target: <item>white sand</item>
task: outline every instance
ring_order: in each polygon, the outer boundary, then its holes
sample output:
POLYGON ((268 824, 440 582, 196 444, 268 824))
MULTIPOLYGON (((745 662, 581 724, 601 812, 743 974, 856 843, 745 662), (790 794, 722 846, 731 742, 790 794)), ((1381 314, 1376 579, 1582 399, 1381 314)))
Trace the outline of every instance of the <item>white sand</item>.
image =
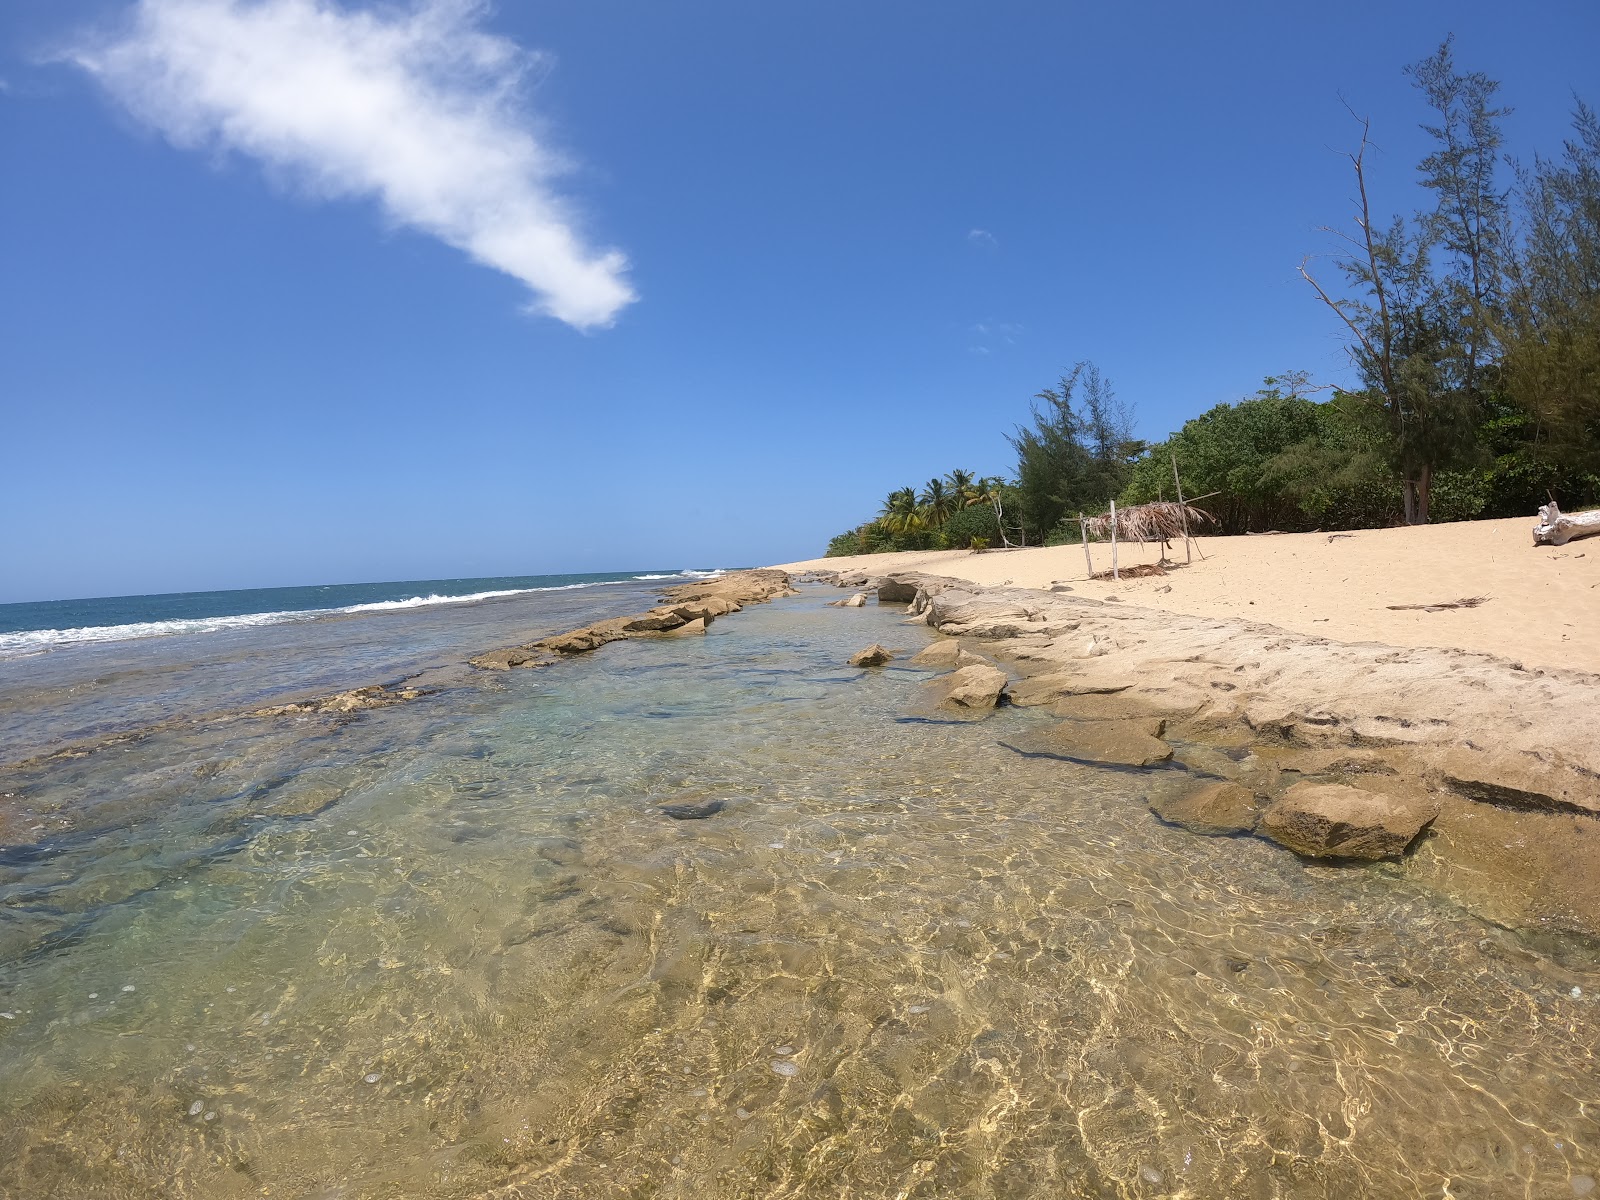
MULTIPOLYGON (((917 570, 986 584, 1048 589, 1055 581, 1071 585, 1073 595, 1098 598, 1115 595, 1130 604, 1199 616, 1239 617, 1337 641, 1458 648, 1495 654, 1533 666, 1558 667, 1600 673, 1600 537, 1553 548, 1532 546, 1532 517, 1353 532, 1200 538, 1195 542, 1206 558, 1185 566, 1181 541, 1167 553, 1179 563, 1164 576, 1114 581, 1087 580, 1083 548, 1078 545, 1020 550, 919 552, 819 559, 780 565, 787 570, 917 570), (1487 597, 1477 608, 1436 611, 1392 611, 1387 605, 1440 603, 1467 597, 1487 597)), ((1119 566, 1156 562, 1160 547, 1119 546, 1119 566)), ((1110 569, 1110 546, 1092 545, 1094 571, 1110 569)))

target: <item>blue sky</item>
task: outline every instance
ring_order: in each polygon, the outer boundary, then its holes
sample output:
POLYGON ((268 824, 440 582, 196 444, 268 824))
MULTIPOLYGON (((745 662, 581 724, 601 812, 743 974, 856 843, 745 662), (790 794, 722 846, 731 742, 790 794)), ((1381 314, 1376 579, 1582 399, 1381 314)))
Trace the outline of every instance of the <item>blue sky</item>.
POLYGON ((1400 70, 1455 32, 1458 63, 1503 80, 1510 151, 1557 150, 1576 89, 1599 102, 1600 4, 1581 2, 1287 5, 857 2, 446 2, 361 5, 330 0, 9 0, 0 10, 0 320, 0 433, 4 456, 0 601, 245 586, 769 562, 820 553, 829 536, 873 513, 885 492, 948 470, 1009 471, 1005 433, 1026 417, 1030 397, 1080 357, 1098 362, 1150 438, 1290 367, 1349 383, 1340 337, 1294 269, 1349 212, 1350 105, 1373 118, 1375 199, 1383 209, 1413 209, 1423 109, 1400 70), (349 82, 392 84, 375 101, 349 82), (312 58, 321 73, 282 82, 312 58))

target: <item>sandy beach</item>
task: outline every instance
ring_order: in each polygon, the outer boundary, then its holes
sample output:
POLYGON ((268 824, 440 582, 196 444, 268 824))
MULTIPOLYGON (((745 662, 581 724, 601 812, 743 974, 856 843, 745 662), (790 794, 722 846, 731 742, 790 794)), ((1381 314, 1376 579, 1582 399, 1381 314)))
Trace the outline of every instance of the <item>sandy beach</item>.
MULTIPOLYGON (((1600 671, 1600 539, 1580 540, 1563 547, 1533 547, 1530 518, 1348 532, 1196 538, 1193 564, 1185 564, 1181 541, 1166 552, 1177 563, 1164 575, 1119 580, 1088 580, 1082 545, 990 551, 936 551, 807 560, 782 565, 786 571, 918 571, 987 585, 1043 589, 1065 582, 1077 597, 1104 599, 1114 595, 1127 604, 1196 616, 1241 618, 1304 634, 1348 642, 1376 642, 1392 646, 1457 648, 1501 656, 1533 666, 1600 671), (1390 605, 1431 605, 1466 598, 1484 598, 1478 607, 1436 610, 1390 609, 1390 605)), ((1119 567, 1155 563, 1162 553, 1159 545, 1119 545, 1119 567)), ((1112 549, 1104 543, 1090 546, 1095 572, 1110 570, 1112 549)))

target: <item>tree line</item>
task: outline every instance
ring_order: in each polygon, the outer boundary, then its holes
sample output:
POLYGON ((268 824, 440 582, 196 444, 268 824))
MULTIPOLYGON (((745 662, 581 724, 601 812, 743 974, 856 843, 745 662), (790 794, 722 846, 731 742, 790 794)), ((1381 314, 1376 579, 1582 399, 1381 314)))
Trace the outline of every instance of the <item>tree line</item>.
POLYGON ((828 554, 1054 542, 1077 537, 1077 514, 1174 496, 1172 463, 1180 467, 1185 493, 1217 516, 1222 532, 1366 527, 1530 514, 1550 496, 1569 509, 1600 503, 1600 117, 1580 98, 1560 154, 1519 162, 1504 158, 1500 84, 1482 73, 1458 70, 1448 37, 1433 54, 1405 69, 1427 108, 1428 151, 1416 168, 1433 206, 1413 214, 1381 216, 1369 173, 1370 123, 1363 117, 1349 162, 1356 206, 1346 226, 1334 226, 1336 286, 1308 256, 1299 271, 1345 339, 1361 386, 1321 398, 1304 371, 1268 376, 1255 395, 1201 413, 1159 444, 1132 437, 1132 413, 1094 363, 1082 362, 1034 397, 1030 421, 1008 437, 1017 458, 1013 476, 977 480, 962 470, 891 494, 877 517, 832 539, 828 554))

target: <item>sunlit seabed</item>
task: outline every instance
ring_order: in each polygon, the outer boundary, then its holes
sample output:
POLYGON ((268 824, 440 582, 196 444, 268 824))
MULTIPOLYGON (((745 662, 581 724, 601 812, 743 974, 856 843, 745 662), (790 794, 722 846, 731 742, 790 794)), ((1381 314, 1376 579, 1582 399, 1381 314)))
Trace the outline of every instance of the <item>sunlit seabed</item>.
POLYGON ((542 672, 516 672, 348 721, 247 721, 170 732, 12 778, 32 811, 76 813, 59 836, 0 853, 0 1193, 7 1196, 1054 1197, 1581 1196, 1600 1169, 1600 976, 1560 964, 1408 885, 1395 868, 1317 868, 1256 840, 1205 839, 1156 823, 1142 799, 1153 790, 1193 786, 1182 772, 1120 773, 1019 756, 996 743, 1041 715, 1009 709, 976 726, 901 722, 920 673, 842 669, 847 654, 874 639, 913 651, 931 636, 890 609, 830 610, 815 593, 721 620, 706 639, 624 643, 542 672), (709 820, 671 821, 656 804, 727 800, 709 820))

